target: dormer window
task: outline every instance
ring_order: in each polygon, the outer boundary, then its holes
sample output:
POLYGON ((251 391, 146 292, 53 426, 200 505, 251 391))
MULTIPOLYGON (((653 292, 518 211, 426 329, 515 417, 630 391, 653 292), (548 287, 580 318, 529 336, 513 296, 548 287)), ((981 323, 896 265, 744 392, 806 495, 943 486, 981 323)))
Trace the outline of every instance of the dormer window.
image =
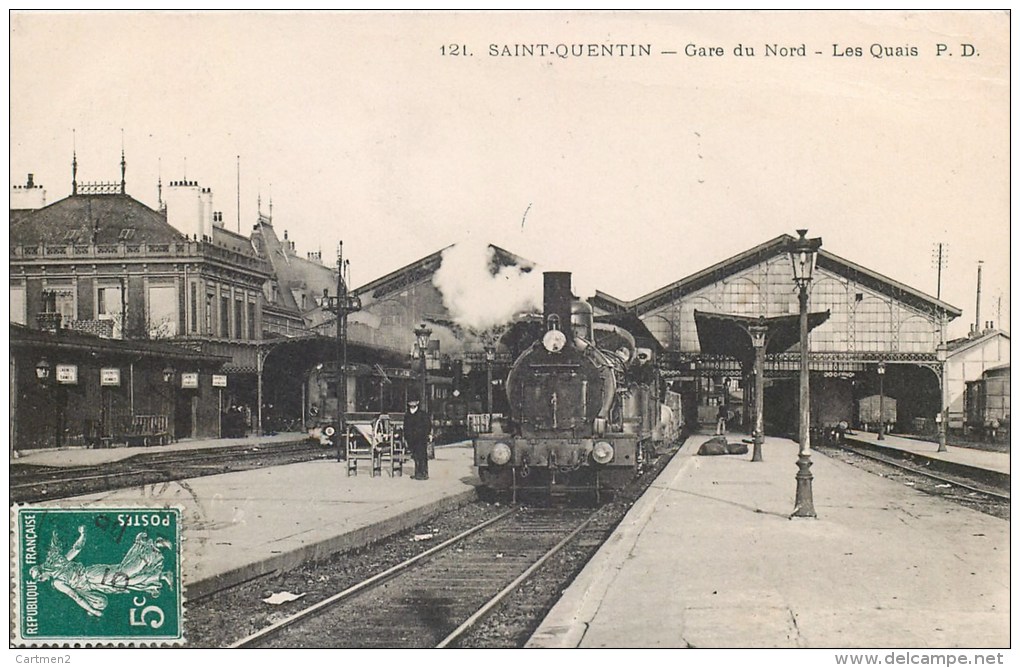
POLYGON ((69 230, 64 233, 63 240, 66 241, 72 242, 76 241, 78 236, 79 232, 78 230, 69 230))
POLYGON ((133 239, 135 232, 135 228, 123 228, 119 234, 118 239, 122 241, 128 241, 133 239))

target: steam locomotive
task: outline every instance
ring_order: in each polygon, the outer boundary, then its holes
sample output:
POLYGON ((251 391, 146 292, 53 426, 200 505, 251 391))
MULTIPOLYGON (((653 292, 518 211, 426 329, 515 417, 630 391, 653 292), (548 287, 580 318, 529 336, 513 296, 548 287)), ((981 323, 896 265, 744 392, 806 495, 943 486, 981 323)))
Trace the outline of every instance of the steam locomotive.
POLYGON ((673 428, 664 428, 662 422, 672 411, 658 402, 652 349, 637 347, 632 334, 618 326, 595 323, 590 305, 572 297, 570 273, 547 271, 544 275, 544 309, 542 326, 529 346, 517 357, 505 381, 510 413, 507 420, 494 423, 492 432, 474 437, 474 459, 484 491, 511 493, 514 503, 522 490, 540 490, 547 494, 593 492, 598 500, 605 491, 618 490, 638 474, 673 428))

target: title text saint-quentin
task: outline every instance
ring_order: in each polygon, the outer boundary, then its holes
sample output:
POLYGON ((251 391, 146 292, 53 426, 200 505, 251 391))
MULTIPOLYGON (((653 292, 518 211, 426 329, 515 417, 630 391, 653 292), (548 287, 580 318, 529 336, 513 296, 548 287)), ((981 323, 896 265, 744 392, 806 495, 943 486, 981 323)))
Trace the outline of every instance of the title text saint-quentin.
POLYGON ((508 44, 500 44, 490 43, 488 47, 488 56, 493 57, 557 57, 561 58, 582 57, 636 57, 651 56, 652 44, 592 43, 565 43, 551 44, 547 43, 525 44, 520 43, 508 44))

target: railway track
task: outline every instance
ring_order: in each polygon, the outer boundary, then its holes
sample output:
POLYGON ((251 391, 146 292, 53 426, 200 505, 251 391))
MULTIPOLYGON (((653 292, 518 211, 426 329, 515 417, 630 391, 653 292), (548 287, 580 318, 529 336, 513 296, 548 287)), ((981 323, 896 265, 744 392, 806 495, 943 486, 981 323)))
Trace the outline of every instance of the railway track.
POLYGON ((492 610, 513 593, 528 577, 589 528, 596 515, 592 509, 554 509, 512 509, 478 524, 439 545, 288 616, 234 643, 233 647, 321 648, 326 647, 363 648, 379 647, 392 648, 453 647, 492 610))
POLYGON ((301 439, 295 441, 260 447, 249 445, 197 450, 175 450, 140 454, 126 459, 99 465, 66 467, 12 466, 10 474, 10 495, 12 502, 21 503, 64 498, 84 494, 97 493, 141 485, 178 480, 258 467, 305 461, 335 454, 314 443, 301 439))
POLYGON ((931 470, 929 460, 917 460, 916 456, 909 459, 899 458, 854 445, 851 441, 836 445, 827 444, 818 448, 823 452, 891 479, 895 479, 918 490, 967 506, 991 515, 1008 519, 1010 515, 1010 496, 1008 484, 1004 487, 975 479, 963 469, 952 472, 931 470))

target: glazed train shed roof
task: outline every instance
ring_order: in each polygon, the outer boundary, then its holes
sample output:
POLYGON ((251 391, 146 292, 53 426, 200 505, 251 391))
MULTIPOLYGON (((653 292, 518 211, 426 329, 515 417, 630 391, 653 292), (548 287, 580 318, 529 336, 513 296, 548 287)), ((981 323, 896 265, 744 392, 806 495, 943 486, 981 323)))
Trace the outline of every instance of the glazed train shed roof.
MULTIPOLYGON (((795 240, 791 235, 783 234, 750 249, 652 292, 629 303, 628 307, 642 314, 694 292, 776 256, 787 252, 788 244, 795 240)), ((857 282, 878 292, 889 296, 905 304, 926 312, 944 312, 950 320, 963 314, 960 309, 872 270, 842 258, 822 248, 818 253, 816 266, 829 272, 857 282)))

